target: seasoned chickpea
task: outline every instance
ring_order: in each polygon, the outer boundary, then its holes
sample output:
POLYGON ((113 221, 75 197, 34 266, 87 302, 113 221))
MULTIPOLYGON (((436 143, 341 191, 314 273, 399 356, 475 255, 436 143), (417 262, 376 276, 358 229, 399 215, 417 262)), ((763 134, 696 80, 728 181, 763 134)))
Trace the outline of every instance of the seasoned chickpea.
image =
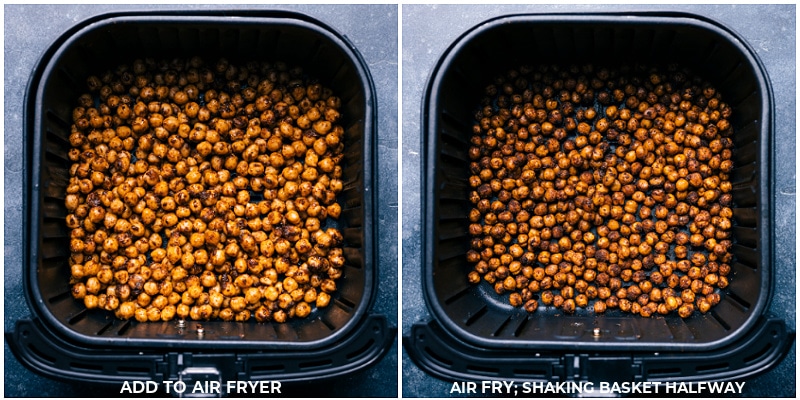
POLYGON ((264 290, 263 294, 265 299, 273 302, 277 300, 280 294, 279 290, 274 286, 267 286, 264 290))
POLYGON ((69 229, 71 294, 88 307, 113 311, 118 318, 141 321, 167 321, 173 318, 249 320, 284 322, 291 318, 306 318, 312 306, 327 307, 346 262, 342 248, 344 238, 338 230, 325 226, 328 218, 339 218, 343 212, 335 197, 343 190, 342 168, 344 128, 340 125, 342 101, 321 85, 302 83, 300 69, 287 70, 284 64, 253 63, 238 67, 225 60, 207 66, 198 58, 192 58, 187 72, 159 71, 159 63, 133 62, 132 74, 126 72, 116 81, 112 72, 87 79, 88 94, 81 95, 72 114, 73 128, 69 141, 70 179, 65 191, 66 224, 69 229), (301 84, 284 86, 290 76, 301 84), (214 86, 216 81, 224 82, 225 91, 214 86), (270 78, 259 81, 255 72, 270 78), (272 310, 278 304, 286 309, 272 310))
MULTIPOLYGON (((720 118, 725 118, 724 129, 730 129, 719 94, 698 79, 685 79, 685 75, 650 71, 648 75, 632 79, 603 72, 594 77, 593 88, 615 88, 582 95, 559 90, 566 80, 574 88, 576 69, 525 68, 498 78, 488 88, 472 130, 468 155, 469 223, 463 227, 471 236, 465 260, 475 267, 466 277, 471 284, 490 283, 495 292, 507 295, 511 306, 520 306, 530 293, 539 293, 540 301, 569 313, 577 307, 593 306, 598 313, 612 307, 644 317, 675 312, 685 319, 697 308, 706 313, 712 301, 700 299, 729 284, 724 272, 711 269, 718 260, 730 261, 730 211, 721 212, 732 203, 731 184, 727 175, 732 169, 730 132, 720 136, 720 118), (594 127, 589 122, 598 117, 593 102, 604 105, 604 113, 594 127), (516 79, 548 83, 517 86, 516 79), (528 109, 513 105, 527 102, 528 109)), ((317 170, 330 174, 323 144, 309 141, 316 154, 317 170)), ((314 196, 321 200, 321 190, 315 187, 314 196)), ((314 235, 324 246, 327 237, 314 235)))
POLYGON ((315 303, 317 298, 317 291, 313 287, 311 288, 306 290, 304 294, 303 295, 303 300, 307 303, 315 303))
POLYGON ((323 308, 328 306, 331 298, 329 294, 325 292, 320 292, 317 296, 315 304, 317 308, 323 308))

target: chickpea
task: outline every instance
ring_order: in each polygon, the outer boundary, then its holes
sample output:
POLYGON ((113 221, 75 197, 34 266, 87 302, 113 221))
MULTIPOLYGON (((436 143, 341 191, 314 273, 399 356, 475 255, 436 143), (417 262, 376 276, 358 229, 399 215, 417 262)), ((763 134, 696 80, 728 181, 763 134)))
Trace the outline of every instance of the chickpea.
POLYGON ((312 288, 308 289, 307 289, 303 295, 303 300, 307 303, 315 303, 317 298, 317 293, 316 289, 312 288))
MULTIPOLYGON (((728 286, 723 273, 700 271, 706 263, 731 255, 720 241, 728 239, 729 222, 711 221, 707 209, 715 216, 730 203, 731 184, 723 174, 715 175, 725 157, 720 156, 728 147, 709 124, 720 119, 700 109, 708 103, 688 97, 647 94, 647 89, 628 81, 612 91, 596 97, 605 107, 605 117, 595 133, 586 122, 596 117, 596 109, 568 106, 554 112, 561 102, 571 101, 569 94, 561 95, 550 87, 528 96, 541 113, 511 110, 516 118, 536 120, 520 134, 523 140, 542 135, 535 144, 515 143, 505 130, 503 119, 510 115, 504 108, 507 100, 496 91, 488 91, 484 104, 498 104, 482 108, 470 140, 471 202, 469 233, 473 236, 466 260, 475 266, 468 276, 470 283, 491 282, 497 292, 509 292, 509 302, 516 307, 525 291, 559 289, 559 295, 542 294, 542 303, 571 309, 570 299, 580 308, 594 296, 607 300, 598 308, 615 307, 647 317, 657 312, 663 314, 681 308, 691 295, 676 298, 671 288, 705 295, 713 292, 713 287, 728 286), (521 219, 519 208, 510 211, 508 201, 525 199, 521 191, 531 198, 521 219), (507 179, 507 175, 528 160, 518 180, 507 179), (609 155, 602 132, 619 144, 609 155), (566 140, 558 133, 565 128, 579 136, 566 140), (611 167, 598 171, 599 165, 587 165, 604 159, 611 167), (573 172, 566 169, 591 167, 595 172, 573 172), (663 116, 659 130, 651 129, 656 118, 663 116), (524 234, 519 236, 517 223, 526 222, 524 234), (519 268, 533 262, 541 263, 543 267, 519 268), (573 111, 576 119, 571 125, 561 123, 572 118, 573 111), (589 292, 589 281, 600 285, 589 292), (555 166, 564 170, 557 178, 555 166), (572 265, 558 266, 563 260, 572 265), (517 245, 509 237, 517 237, 517 245)), ((503 95, 524 97, 508 83, 503 95)), ((658 83, 671 79, 652 74, 644 79, 658 83)), ((606 75, 596 80, 599 89, 605 80, 615 84, 614 78, 606 75)), ((576 97, 572 101, 590 103, 596 99, 576 97)), ((720 107, 715 98, 714 110, 720 107)))
POLYGON ((607 304, 606 303, 601 301, 598 301, 594 303, 594 312, 600 314, 605 312, 607 308, 607 304))
MULTIPOLYGON (((272 313, 272 320, 279 323, 282 323, 286 322, 287 316, 286 312, 280 309, 276 310, 272 313)), ((236 318, 239 318, 238 314, 236 318)), ((243 311, 246 312, 247 310, 243 311)))
POLYGON ((317 296, 315 304, 317 308, 324 308, 328 306, 330 302, 330 298, 331 299, 329 294, 325 292, 320 292, 317 296))
POLYGON ((164 72, 160 64, 137 60, 130 66, 87 79, 90 94, 81 95, 72 114, 74 124, 67 156, 72 163, 64 203, 68 213, 65 222, 70 231, 70 269, 72 294, 89 308, 113 310, 119 318, 141 321, 165 321, 175 318, 247 320, 254 311, 257 320, 283 322, 292 317, 303 318, 310 314, 312 301, 318 308, 327 306, 346 262, 342 248, 344 239, 338 230, 322 226, 325 219, 341 217, 342 209, 335 199, 344 188, 342 169, 344 127, 339 125, 341 100, 319 84, 286 85, 290 78, 303 76, 299 69, 290 70, 283 64, 252 63, 243 69, 225 60, 207 66, 196 56, 177 68, 181 61, 173 60, 174 68, 164 72), (270 308, 282 299, 287 309, 275 312, 270 308), (267 76, 260 79, 249 72, 256 71, 267 76), (256 193, 265 200, 251 199, 256 193))
POLYGON ((320 289, 324 291, 322 292, 328 293, 332 293, 336 291, 336 284, 334 280, 330 279, 326 279, 321 282, 320 289))
POLYGON ((678 313, 681 318, 688 318, 693 314, 694 310, 694 306, 691 304, 682 304, 678 310, 678 313))
POLYGON ((262 293, 259 289, 254 287, 251 287, 244 290, 244 295, 245 301, 249 304, 254 304, 254 305, 259 303, 262 297, 262 293))
POLYGON ((279 290, 274 286, 268 286, 264 291, 264 298, 269 301, 273 302, 277 300, 280 294, 279 290))
POLYGON ((86 286, 82 282, 78 282, 72 286, 71 293, 73 297, 74 298, 78 300, 84 299, 87 295, 87 291, 86 286))

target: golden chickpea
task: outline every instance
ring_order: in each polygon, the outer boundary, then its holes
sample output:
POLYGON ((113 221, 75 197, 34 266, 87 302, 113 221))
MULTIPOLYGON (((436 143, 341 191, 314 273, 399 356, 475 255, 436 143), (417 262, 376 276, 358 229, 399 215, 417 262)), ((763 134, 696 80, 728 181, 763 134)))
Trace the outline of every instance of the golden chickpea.
POLYGON ((316 289, 312 288, 309 288, 304 292, 303 297, 303 301, 307 303, 315 303, 317 298, 317 293, 316 289))
POLYGON ((277 300, 280 294, 280 292, 276 287, 272 286, 269 286, 265 288, 264 293, 264 298, 269 301, 273 302, 277 300))
MULTIPOLYGON (((96 273, 96 277, 92 277, 86 282, 87 286, 87 290, 91 293, 95 293, 95 288, 99 286, 100 283, 105 284, 110 284, 115 277, 113 272, 108 268, 104 266, 96 273)), ((124 275, 120 274, 120 277, 124 278, 124 275)), ((122 270, 117 272, 123 272, 122 270)))
POLYGON ((156 297, 152 299, 151 304, 151 306, 156 308, 160 310, 163 310, 169 303, 168 298, 162 295, 157 295, 156 297))
POLYGON ((159 284, 154 281, 147 281, 149 282, 145 282, 143 288, 145 293, 150 296, 154 296, 158 294, 159 292, 159 284))
MULTIPOLYGON (((182 304, 177 304, 175 307, 175 312, 179 319, 185 319, 189 317, 190 311, 190 307, 186 304, 180 303, 182 304)), ((138 317, 137 320, 139 320, 138 317)))
POLYGON ((331 298, 329 294, 325 292, 320 292, 317 296, 315 304, 317 308, 323 308, 328 306, 331 298))
POLYGON ((247 303, 244 297, 238 296, 234 297, 230 300, 230 306, 231 310, 238 313, 245 309, 247 303))
POLYGON ((137 59, 133 75, 115 82, 112 74, 88 82, 101 97, 100 107, 95 109, 90 95, 83 96, 73 111, 74 131, 69 137, 70 181, 66 191, 67 226, 70 230, 70 266, 73 296, 83 299, 90 306, 114 311, 121 318, 134 318, 142 322, 191 317, 197 319, 248 320, 255 309, 257 319, 284 322, 289 318, 308 316, 311 301, 323 307, 331 300, 328 293, 317 295, 320 290, 334 291, 344 263, 341 232, 322 228, 320 220, 342 214, 335 195, 343 189, 341 159, 343 128, 337 124, 342 101, 320 85, 302 85, 287 89, 274 85, 278 78, 260 81, 235 74, 236 69, 225 59, 203 72, 201 59, 193 58, 188 72, 150 72, 153 67, 137 59), (215 80, 215 74, 225 74, 226 91, 203 88, 215 80), (262 298, 273 303, 282 300, 287 308, 274 313, 260 303, 262 298), (254 202, 250 193, 263 193, 264 201, 254 202), (258 118, 235 116, 242 110, 258 118), (308 261, 320 272, 325 276, 310 272, 308 261), (202 89, 206 105, 197 104, 202 89), (272 132, 264 126, 278 126, 272 132))
POLYGON ((79 282, 72 286, 71 291, 73 298, 80 300, 85 298, 87 294, 87 290, 85 285, 83 283, 79 282))
POLYGON ((253 304, 253 305, 257 304, 261 301, 262 295, 261 291, 257 288, 253 287, 250 287, 244 290, 244 295, 245 301, 249 304, 253 304))

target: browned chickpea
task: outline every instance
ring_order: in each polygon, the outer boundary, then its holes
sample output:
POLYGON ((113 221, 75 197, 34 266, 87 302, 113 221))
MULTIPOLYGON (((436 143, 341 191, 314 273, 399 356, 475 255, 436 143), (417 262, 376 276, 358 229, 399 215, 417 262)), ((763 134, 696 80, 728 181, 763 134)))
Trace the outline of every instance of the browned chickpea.
POLYGON ((71 293, 73 297, 74 298, 78 300, 84 299, 87 294, 86 286, 81 282, 78 282, 72 286, 71 293))
POLYGON ((480 274, 478 272, 474 271, 473 271, 469 273, 468 278, 469 282, 473 284, 476 284, 480 282, 481 280, 480 274))
POLYGON ((678 310, 678 313, 681 318, 688 318, 693 314, 694 310, 694 306, 691 304, 682 304, 678 310))
POLYGON ((275 322, 282 323, 286 322, 287 317, 287 313, 283 310, 279 309, 274 311, 272 317, 275 322))
POLYGON ((93 294, 88 294, 83 298, 85 307, 88 309, 94 309, 99 307, 99 301, 98 297, 93 294))
POLYGON ((605 312, 607 308, 607 304, 605 302, 601 301, 596 301, 594 304, 594 312, 600 314, 605 312))
MULTIPOLYGON (((564 300, 560 308, 566 313, 573 313, 575 310, 576 304, 574 299, 568 299, 564 300)), ((555 302, 554 300, 554 304, 555 306, 555 302)))
POLYGON ((315 304, 317 308, 323 308, 328 306, 330 302, 330 298, 331 299, 329 294, 325 292, 320 292, 317 296, 315 304))
POLYGON ((305 318, 310 314, 311 310, 311 308, 309 304, 305 302, 299 302, 295 307, 295 316, 299 318, 305 318))

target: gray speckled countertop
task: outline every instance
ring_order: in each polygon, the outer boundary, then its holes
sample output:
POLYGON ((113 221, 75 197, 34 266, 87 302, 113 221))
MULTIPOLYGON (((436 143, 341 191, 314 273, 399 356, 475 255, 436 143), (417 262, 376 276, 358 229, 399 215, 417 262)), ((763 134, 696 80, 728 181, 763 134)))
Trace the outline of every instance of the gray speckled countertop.
MULTIPOLYGON (((431 317, 424 303, 420 279, 420 189, 420 104, 430 71, 443 52, 460 34, 487 19, 500 15, 516 13, 565 13, 611 11, 682 11, 698 14, 715 20, 731 28, 749 42, 765 65, 774 90, 776 121, 775 139, 777 143, 775 157, 777 166, 773 183, 776 189, 773 201, 776 219, 774 229, 778 232, 774 258, 776 278, 775 292, 769 307, 770 312, 784 319, 791 330, 796 330, 795 229, 796 214, 795 159, 796 130, 795 119, 796 92, 795 71, 795 30, 796 22, 795 5, 763 6, 733 5, 664 5, 654 6, 632 5, 536 5, 404 5, 402 9, 403 30, 402 69, 402 110, 403 114, 402 137, 402 233, 403 297, 402 334, 407 335, 412 324, 431 317)), ((794 397, 796 393, 796 356, 794 346, 788 356, 773 370, 746 383, 743 395, 749 397, 794 397)), ((404 397, 448 397, 452 383, 432 378, 417 368, 404 351, 402 359, 403 370, 402 383, 404 397)))
MULTIPOLYGON (((103 13, 121 11, 175 10, 203 9, 210 10, 253 8, 262 6, 176 5, 139 5, 135 6, 93 5, 54 6, 50 5, 5 5, 5 70, 4 83, 5 105, 5 147, 4 152, 5 181, 5 227, 4 329, 9 332, 17 319, 29 317, 30 313, 22 293, 21 269, 23 245, 17 232, 22 220, 24 206, 21 202, 22 180, 22 103, 31 70, 45 49, 59 36, 76 23, 103 13)), ((379 280, 380 284, 373 308, 373 313, 386 315, 391 325, 396 327, 398 316, 397 230, 398 216, 397 192, 398 142, 397 89, 398 85, 397 36, 398 5, 339 5, 335 6, 303 5, 277 6, 273 9, 295 11, 307 14, 325 23, 349 38, 358 49, 368 65, 377 90, 378 118, 378 194, 379 280)), ((289 396, 332 397, 396 397, 399 389, 397 373, 398 343, 397 339, 384 357, 371 368, 324 385, 308 385, 304 388, 284 393, 289 396)), ((4 392, 6 397, 118 397, 119 388, 100 390, 94 387, 54 381, 35 374, 20 365, 4 344, 4 392)))
MULTIPOLYGON (((395 321, 398 315, 398 239, 402 241, 403 310, 400 333, 406 334, 413 323, 430 317, 422 297, 419 275, 420 269, 420 101, 430 70, 443 51, 461 33, 484 20, 497 15, 524 12, 573 12, 637 10, 688 11, 715 19, 743 36, 755 50, 765 65, 773 85, 776 117, 776 171, 774 179, 775 231, 781 233, 775 246, 776 290, 769 307, 772 314, 783 317, 791 330, 796 329, 795 235, 796 207, 795 188, 796 102, 795 62, 796 6, 696 5, 653 6, 631 5, 600 6, 596 5, 452 5, 402 5, 403 48, 397 53, 397 5, 294 5, 277 8, 306 13, 328 24, 347 36, 363 55, 371 71, 378 94, 379 137, 378 141, 380 284, 374 310, 395 321), (401 237, 397 238, 398 142, 397 86, 398 54, 402 57, 402 121, 403 137, 401 175, 403 213, 401 237)), ((47 46, 58 36, 74 24, 92 16, 111 11, 169 9, 219 9, 219 6, 175 5, 108 6, 104 5, 42 6, 5 5, 5 128, 5 227, 4 330, 10 330, 17 319, 28 317, 30 313, 23 299, 20 274, 22 251, 21 238, 14 233, 22 218, 23 208, 19 194, 22 189, 22 101, 31 69, 47 46)), ((398 378, 397 342, 386 356, 374 367, 340 380, 334 385, 312 389, 309 394, 316 396, 356 397, 395 397, 402 381, 403 397, 448 397, 451 384, 426 375, 403 354, 401 374, 398 378)), ((59 397, 114 396, 114 392, 98 392, 84 386, 54 381, 36 375, 21 366, 11 354, 5 344, 4 390, 7 397, 59 397)), ((746 383, 744 396, 794 397, 796 385, 795 347, 778 367, 746 383)))

